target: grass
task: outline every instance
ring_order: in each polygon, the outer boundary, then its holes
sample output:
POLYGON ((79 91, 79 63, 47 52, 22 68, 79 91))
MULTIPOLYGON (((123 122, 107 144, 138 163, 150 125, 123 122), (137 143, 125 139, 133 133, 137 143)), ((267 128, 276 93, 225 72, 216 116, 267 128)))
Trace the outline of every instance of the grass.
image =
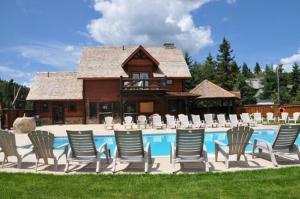
POLYGON ((191 175, 187 174, 177 175, 57 175, 35 174, 5 173, 0 173, 0 198, 156 198, 233 198, 300 198, 300 168, 293 167, 291 168, 265 170, 247 171, 242 172, 195 174, 191 175))

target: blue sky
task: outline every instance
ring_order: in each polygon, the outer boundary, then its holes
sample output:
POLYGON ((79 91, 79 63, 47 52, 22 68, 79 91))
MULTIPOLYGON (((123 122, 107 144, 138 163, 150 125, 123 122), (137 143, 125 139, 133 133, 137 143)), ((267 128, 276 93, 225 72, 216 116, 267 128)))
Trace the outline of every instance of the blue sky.
POLYGON ((160 45, 164 42, 174 42, 177 46, 190 52, 195 60, 202 61, 210 51, 215 56, 222 38, 226 36, 231 43, 234 53, 239 64, 245 62, 252 68, 257 60, 262 65, 283 63, 288 70, 293 62, 300 62, 300 22, 298 14, 300 7, 299 0, 201 0, 113 0, 109 1, 99 0, 3 0, 0 4, 0 79, 14 79, 20 83, 30 85, 35 72, 46 71, 72 71, 77 70, 82 47, 101 45, 160 45))

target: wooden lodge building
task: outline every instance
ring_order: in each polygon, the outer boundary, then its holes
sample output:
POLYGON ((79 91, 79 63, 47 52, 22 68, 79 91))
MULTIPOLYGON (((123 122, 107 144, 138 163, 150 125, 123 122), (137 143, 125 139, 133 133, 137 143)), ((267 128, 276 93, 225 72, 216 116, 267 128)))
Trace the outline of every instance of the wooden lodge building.
POLYGON ((172 114, 187 113, 187 102, 189 98, 196 97, 191 93, 183 92, 183 82, 191 77, 189 70, 184 58, 182 51, 171 44, 165 44, 160 47, 89 47, 83 49, 78 72, 54 72, 38 73, 34 80, 27 98, 34 103, 34 107, 35 115, 39 115, 42 124, 71 124, 86 123, 91 124, 102 123, 105 116, 110 115, 120 122, 125 115, 129 115, 136 116, 140 114, 149 115, 155 113, 164 114, 168 113, 172 114))

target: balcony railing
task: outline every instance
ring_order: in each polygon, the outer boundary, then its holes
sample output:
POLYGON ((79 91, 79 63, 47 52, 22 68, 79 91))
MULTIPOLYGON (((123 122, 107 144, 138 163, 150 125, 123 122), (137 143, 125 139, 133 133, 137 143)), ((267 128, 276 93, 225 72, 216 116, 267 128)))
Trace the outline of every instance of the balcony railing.
POLYGON ((166 91, 167 89, 167 81, 166 77, 156 78, 138 79, 134 79, 125 77, 121 77, 120 80, 120 87, 121 91, 166 91))

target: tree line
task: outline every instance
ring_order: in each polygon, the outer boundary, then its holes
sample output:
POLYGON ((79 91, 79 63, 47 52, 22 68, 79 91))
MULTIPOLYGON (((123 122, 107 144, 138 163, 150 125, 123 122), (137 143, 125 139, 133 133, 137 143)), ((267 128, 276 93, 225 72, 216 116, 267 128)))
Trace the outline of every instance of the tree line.
POLYGON ((255 65, 252 71, 245 62, 240 67, 237 63, 229 41, 225 37, 219 47, 218 52, 216 57, 213 57, 211 53, 209 53, 205 60, 201 63, 192 60, 191 56, 187 53, 185 53, 185 59, 192 76, 193 77, 185 82, 185 88, 187 91, 193 88, 202 81, 206 79, 216 84, 229 91, 240 91, 241 97, 240 103, 244 105, 256 104, 257 99, 270 99, 277 103, 285 104, 289 103, 293 104, 300 103, 300 71, 298 63, 293 64, 292 72, 288 72, 284 70, 282 65, 278 65, 274 70, 272 65, 266 65, 263 70, 258 62, 255 65), (260 80, 262 89, 256 89, 249 85, 249 80, 254 78, 260 80), (277 76, 277 72, 279 79, 280 101, 278 102, 277 76))

